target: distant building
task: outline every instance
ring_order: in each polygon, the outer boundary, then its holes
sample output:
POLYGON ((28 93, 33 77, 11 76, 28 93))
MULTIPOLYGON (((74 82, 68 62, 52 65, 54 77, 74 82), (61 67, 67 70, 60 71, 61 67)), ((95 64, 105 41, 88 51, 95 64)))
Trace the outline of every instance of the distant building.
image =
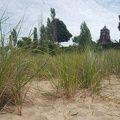
POLYGON ((106 28, 108 27, 104 26, 102 30, 101 28, 100 35, 100 37, 98 41, 98 44, 102 44, 100 45, 112 43, 112 41, 110 39, 110 30, 106 28))

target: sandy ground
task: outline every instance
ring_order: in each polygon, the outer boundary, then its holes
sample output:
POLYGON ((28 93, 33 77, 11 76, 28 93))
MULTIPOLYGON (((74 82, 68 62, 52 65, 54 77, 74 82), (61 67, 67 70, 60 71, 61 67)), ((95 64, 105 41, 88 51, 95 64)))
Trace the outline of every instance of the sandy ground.
POLYGON ((39 82, 35 81, 31 83, 31 86, 24 104, 23 105, 22 116, 17 115, 16 109, 14 113, 1 113, 0 116, 0 120, 120 120, 120 79, 117 79, 114 75, 112 76, 111 76, 110 80, 104 80, 102 83, 102 87, 103 87, 100 93, 100 96, 92 95, 91 95, 90 91, 79 91, 75 97, 75 98, 70 99, 60 98, 59 95, 54 96, 52 95, 55 91, 52 87, 50 83, 50 81, 41 81, 39 82))

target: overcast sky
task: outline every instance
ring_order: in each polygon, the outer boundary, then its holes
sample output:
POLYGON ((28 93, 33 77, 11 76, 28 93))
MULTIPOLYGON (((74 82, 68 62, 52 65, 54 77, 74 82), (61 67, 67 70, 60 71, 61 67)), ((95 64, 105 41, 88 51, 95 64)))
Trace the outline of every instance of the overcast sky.
MULTIPOLYGON (((11 28, 17 24, 18 22, 23 16, 25 13, 25 20, 23 24, 20 36, 28 36, 30 30, 34 28, 32 27, 37 27, 40 22, 43 21, 43 22, 46 26, 46 21, 49 16, 50 18, 50 8, 55 8, 56 12, 56 18, 58 18, 64 22, 72 35, 75 36, 79 35, 80 31, 80 25, 84 20, 87 24, 90 30, 92 35, 92 39, 95 41, 99 39, 100 34, 100 30, 106 25, 109 30, 110 28, 111 39, 114 39, 119 40, 120 36, 120 32, 119 32, 117 27, 119 21, 118 16, 120 13, 120 0, 0 0, 0 18, 3 13, 2 11, 4 11, 6 7, 7 9, 7 16, 10 16, 9 23, 9 27, 11 24, 11 28)), ((68 45, 72 44, 72 43, 71 39, 68 43, 64 43, 64 45, 68 45)))

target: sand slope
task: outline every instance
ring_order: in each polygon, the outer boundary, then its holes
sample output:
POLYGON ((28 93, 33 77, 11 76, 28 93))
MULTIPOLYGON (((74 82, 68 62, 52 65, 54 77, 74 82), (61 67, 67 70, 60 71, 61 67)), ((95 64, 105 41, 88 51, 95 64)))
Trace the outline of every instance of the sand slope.
POLYGON ((41 81, 39 82, 35 81, 31 83, 31 86, 24 104, 23 107, 22 116, 17 115, 17 109, 14 113, 10 113, 0 114, 0 120, 120 120, 120 80, 115 77, 116 76, 111 76, 111 80, 104 80, 102 84, 103 87, 100 93, 103 99, 102 100, 99 96, 91 95, 90 91, 84 90, 85 91, 82 90, 77 93, 76 97, 68 100, 68 99, 56 97, 52 95, 55 91, 52 87, 50 83, 50 81, 41 81), (44 92, 44 96, 40 94, 44 92))

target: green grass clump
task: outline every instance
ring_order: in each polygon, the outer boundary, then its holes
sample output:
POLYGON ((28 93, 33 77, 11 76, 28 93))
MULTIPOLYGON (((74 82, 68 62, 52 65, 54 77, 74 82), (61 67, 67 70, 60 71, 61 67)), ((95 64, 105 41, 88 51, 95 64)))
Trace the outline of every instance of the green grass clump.
POLYGON ((118 50, 109 49, 111 50, 101 51, 102 52, 97 51, 95 52, 89 49, 87 49, 83 52, 78 53, 80 52, 65 53, 55 56, 51 58, 51 66, 49 70, 49 66, 47 69, 53 78, 54 79, 52 82, 55 87, 57 91, 62 92, 62 94, 64 94, 68 97, 74 97, 74 96, 79 89, 80 88, 84 89, 88 89, 92 91, 94 93, 99 94, 99 92, 101 88, 101 81, 106 77, 110 77, 110 75, 114 74, 118 76, 119 78, 120 64, 120 57, 119 53, 120 53, 118 50))
POLYGON ((74 96, 78 87, 78 81, 79 83, 78 78, 79 80, 78 75, 78 62, 79 58, 78 60, 78 56, 75 52, 75 56, 74 54, 70 55, 72 54, 62 54, 58 56, 54 57, 52 62, 53 68, 55 72, 56 73, 52 73, 55 74, 55 77, 58 78, 57 85, 58 85, 57 87, 60 91, 60 89, 64 91, 67 97, 69 97, 74 96), (75 59, 72 59, 73 58, 75 59))
POLYGON ((30 71, 32 66, 31 65, 31 61, 26 60, 26 54, 23 54, 22 50, 18 50, 12 49, 10 53, 3 53, 5 54, 0 57, 0 108, 2 109, 5 105, 9 104, 16 105, 20 107, 21 107, 24 99, 24 94, 25 96, 23 89, 22 89, 26 84, 28 82, 31 80, 31 76, 35 73, 31 74, 29 74, 30 71))
MULTIPOLYGON (((5 18, 5 11, 0 19, 0 111, 2 111, 5 107, 7 105, 13 105, 17 106, 18 110, 18 114, 21 115, 22 105, 25 99, 26 93, 25 85, 29 82, 35 77, 39 77, 37 75, 43 68, 49 59, 46 57, 44 57, 44 61, 42 61, 36 68, 36 56, 31 55, 31 50, 25 51, 25 48, 21 47, 22 48, 17 48, 17 46, 10 44, 10 47, 9 45, 9 41, 7 44, 7 41, 8 33, 7 34, 3 33, 3 26, 4 22, 6 22, 9 17, 7 18, 5 18)), ((20 29, 18 30, 20 33, 21 24, 23 24, 19 22, 16 26, 15 28, 18 29, 16 28, 20 29), (20 28, 17 27, 20 25, 20 28)), ((41 61, 41 58, 40 55, 38 60, 41 61)), ((11 31, 9 32, 10 34, 11 32, 11 31)), ((18 38, 18 35, 17 36, 18 38)))
POLYGON ((119 70, 120 72, 120 54, 119 56, 120 52, 119 50, 109 49, 110 50, 106 50, 99 53, 100 52, 97 53, 99 58, 99 61, 101 65, 101 73, 103 77, 108 77, 113 74, 119 77, 119 72, 120 74, 119 70))
POLYGON ((98 59, 94 52, 88 50, 82 53, 72 53, 66 54, 64 53, 60 55, 54 57, 52 61, 53 69, 54 69, 54 73, 51 72, 53 71, 49 71, 52 73, 50 74, 55 74, 55 77, 58 78, 57 82, 54 82, 55 86, 57 86, 56 88, 60 90, 64 91, 65 95, 68 97, 73 97, 76 93, 79 88, 91 89, 94 92, 98 92, 100 88, 100 82, 102 77, 100 73, 101 73, 101 68, 100 64, 97 63, 98 59))
POLYGON ((82 63, 80 67, 81 69, 80 79, 80 83, 82 88, 90 88, 93 92, 97 93, 99 91, 100 87, 100 82, 102 77, 100 73, 101 69, 101 67, 99 63, 98 62, 99 60, 94 52, 89 50, 86 50, 83 54, 82 58, 81 59, 81 63, 82 63))

